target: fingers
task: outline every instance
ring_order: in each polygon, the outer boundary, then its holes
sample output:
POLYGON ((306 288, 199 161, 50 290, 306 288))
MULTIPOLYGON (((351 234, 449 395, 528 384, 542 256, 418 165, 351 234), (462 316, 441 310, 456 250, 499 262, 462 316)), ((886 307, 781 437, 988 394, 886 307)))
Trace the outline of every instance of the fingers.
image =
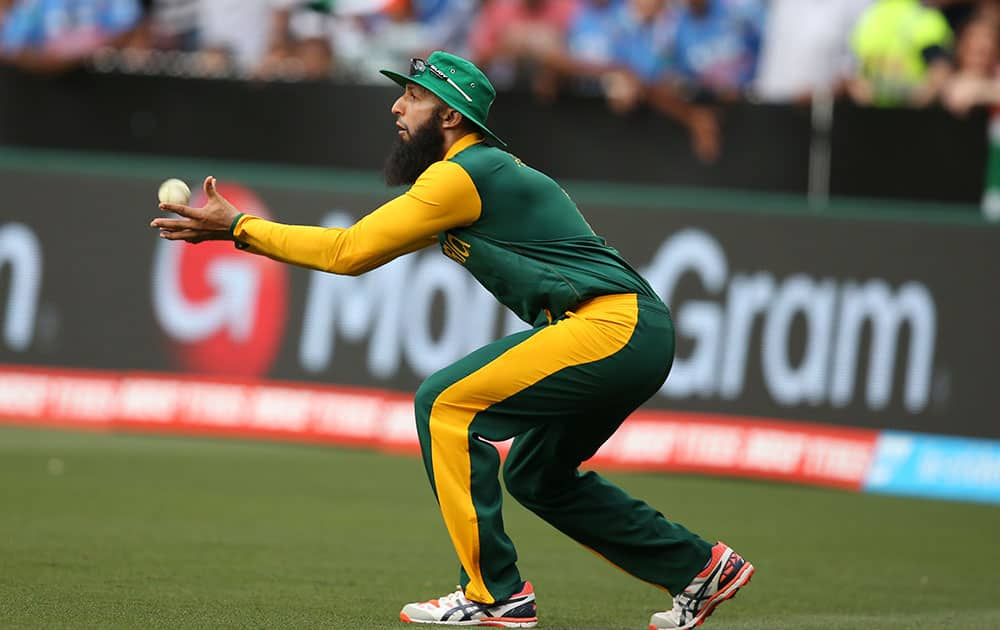
POLYGON ((205 188, 207 198, 218 202, 224 206, 231 206, 227 199, 218 192, 217 187, 217 179, 212 176, 206 177, 205 188))
POLYGON ((172 231, 168 230, 161 230, 159 236, 164 239, 173 241, 182 240, 196 243, 207 239, 204 232, 200 230, 188 229, 184 229, 182 230, 176 230, 172 231))
POLYGON ((226 237, 221 232, 228 230, 231 222, 230 214, 235 210, 217 191, 217 179, 209 175, 203 182, 203 189, 206 196, 206 204, 200 208, 174 203, 159 203, 161 211, 176 213, 181 218, 163 217, 152 220, 149 225, 161 231, 160 236, 168 240, 187 240, 191 242, 199 242, 203 240, 217 240, 226 237))
POLYGON ((195 219, 201 218, 201 210, 199 209, 180 204, 168 203, 160 203, 159 206, 161 210, 175 213, 188 218, 195 219))
POLYGON ((150 227, 157 228, 163 230, 169 230, 173 231, 183 229, 193 229, 196 227, 193 221, 187 218, 181 219, 157 218, 150 223, 150 227))

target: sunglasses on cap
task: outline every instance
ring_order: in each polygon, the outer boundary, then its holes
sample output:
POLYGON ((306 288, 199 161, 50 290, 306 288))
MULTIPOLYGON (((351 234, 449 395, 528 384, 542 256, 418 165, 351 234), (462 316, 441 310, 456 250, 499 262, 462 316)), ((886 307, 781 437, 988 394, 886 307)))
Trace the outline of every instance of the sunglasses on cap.
POLYGON ((464 97, 467 102, 472 102, 473 100, 465 91, 439 68, 423 59, 413 57, 410 61, 409 77, 416 77, 422 75, 428 70, 436 77, 447 82, 459 92, 464 97))

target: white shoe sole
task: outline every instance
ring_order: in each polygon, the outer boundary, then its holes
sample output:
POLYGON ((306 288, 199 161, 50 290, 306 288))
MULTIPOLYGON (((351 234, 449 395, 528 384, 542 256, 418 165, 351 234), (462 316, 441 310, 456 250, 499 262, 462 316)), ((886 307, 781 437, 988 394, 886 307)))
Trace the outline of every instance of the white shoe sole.
POLYGON ((415 623, 437 625, 444 625, 474 627, 493 627, 516 628, 534 628, 537 624, 537 619, 533 620, 522 621, 509 618, 499 618, 463 621, 446 621, 426 620, 412 619, 404 613, 400 613, 401 620, 408 623, 415 623))

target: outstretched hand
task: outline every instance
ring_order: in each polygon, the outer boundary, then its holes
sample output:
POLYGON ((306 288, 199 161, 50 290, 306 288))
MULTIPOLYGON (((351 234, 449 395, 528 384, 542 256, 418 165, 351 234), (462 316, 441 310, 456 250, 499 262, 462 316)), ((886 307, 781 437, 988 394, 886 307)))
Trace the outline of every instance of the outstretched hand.
POLYGON ((193 243, 198 243, 208 240, 233 240, 229 230, 232 223, 239 214, 238 210, 216 191, 216 179, 211 176, 205 178, 203 186, 207 202, 200 209, 178 204, 160 202, 159 206, 162 211, 176 213, 181 218, 157 218, 150 223, 151 227, 159 229, 160 237, 169 240, 181 240, 193 243))

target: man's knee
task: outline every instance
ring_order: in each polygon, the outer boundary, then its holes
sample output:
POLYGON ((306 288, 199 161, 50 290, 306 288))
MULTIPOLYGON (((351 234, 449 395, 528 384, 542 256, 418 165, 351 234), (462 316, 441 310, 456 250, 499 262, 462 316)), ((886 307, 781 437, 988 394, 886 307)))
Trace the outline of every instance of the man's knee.
POLYGON ((540 482, 541 476, 538 468, 530 464, 528 458, 518 457, 514 451, 508 455, 503 467, 503 480, 508 492, 519 502, 527 507, 537 504, 542 499, 543 493, 540 482))
POLYGON ((440 393, 440 389, 428 379, 421 384, 414 396, 414 405, 417 428, 420 433, 426 432, 429 428, 430 417, 432 408, 436 400, 440 393))
POLYGON ((418 432, 429 432, 430 417, 434 406, 444 404, 448 402, 442 398, 452 383, 446 372, 442 370, 431 375, 420 385, 414 397, 415 414, 418 432))
POLYGON ((576 483, 577 472, 575 466, 559 458, 555 452, 524 452, 514 448, 508 455, 503 468, 503 478, 506 487, 511 496, 524 506, 536 511, 560 504, 573 489, 576 483))

